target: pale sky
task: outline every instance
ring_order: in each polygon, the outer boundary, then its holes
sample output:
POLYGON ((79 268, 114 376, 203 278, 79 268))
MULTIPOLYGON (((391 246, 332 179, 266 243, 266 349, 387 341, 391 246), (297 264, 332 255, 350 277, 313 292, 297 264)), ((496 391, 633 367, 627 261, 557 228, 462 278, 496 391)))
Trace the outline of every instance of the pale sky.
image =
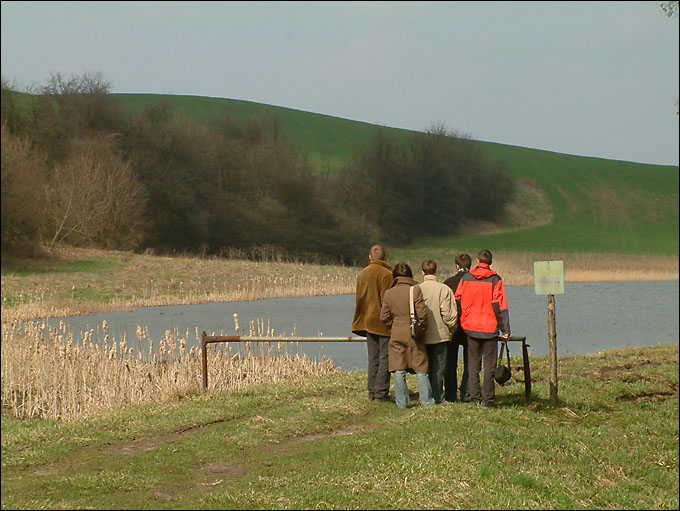
POLYGON ((113 92, 160 93, 240 99, 423 132, 437 122, 478 140, 595 157, 668 165, 679 164, 679 118, 676 114, 679 83, 679 18, 669 19, 657 2, 128 2, 1 1, 1 70, 3 79, 18 86, 45 85, 53 72, 68 76, 100 71, 113 86, 113 92))

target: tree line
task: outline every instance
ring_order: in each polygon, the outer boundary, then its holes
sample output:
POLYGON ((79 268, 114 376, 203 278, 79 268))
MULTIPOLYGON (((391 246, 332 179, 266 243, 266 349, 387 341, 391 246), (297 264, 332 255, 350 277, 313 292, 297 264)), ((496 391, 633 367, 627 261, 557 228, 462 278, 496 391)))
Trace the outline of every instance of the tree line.
POLYGON ((512 197, 514 184, 502 166, 488 162, 470 139, 438 125, 423 133, 415 133, 407 145, 398 143, 380 128, 368 148, 359 152, 335 174, 316 173, 307 160, 304 150, 287 141, 280 119, 264 116, 241 121, 227 110, 207 125, 178 114, 169 102, 161 100, 138 113, 127 112, 110 92, 112 86, 100 73, 67 77, 55 73, 40 90, 22 93, 2 79, 2 226, 1 239, 3 255, 26 255, 56 243, 167 254, 177 252, 210 255, 238 254, 252 258, 271 256, 347 264, 363 263, 368 246, 377 242, 404 245, 419 236, 454 234, 462 219, 497 220, 512 197))

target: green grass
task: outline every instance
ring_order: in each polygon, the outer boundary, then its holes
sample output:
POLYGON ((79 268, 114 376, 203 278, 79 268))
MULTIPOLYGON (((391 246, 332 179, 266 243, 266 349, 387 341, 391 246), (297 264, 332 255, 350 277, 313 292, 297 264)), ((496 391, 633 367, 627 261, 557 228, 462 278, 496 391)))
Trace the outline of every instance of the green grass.
MULTIPOLYGON (((481 141, 475 141, 490 160, 501 161, 506 164, 510 174, 523 187, 539 190, 548 207, 520 192, 517 205, 522 215, 537 219, 545 217, 552 218, 551 224, 483 235, 468 232, 432 239, 422 239, 413 245, 417 248, 434 248, 445 245, 475 252, 482 248, 507 251, 615 253, 659 255, 679 255, 678 192, 678 167, 654 165, 571 155, 481 141)), ((206 122, 218 116, 227 108, 241 120, 264 114, 277 116, 281 121, 288 140, 306 153, 316 171, 332 173, 370 143, 378 127, 372 124, 286 108, 239 100, 206 97, 141 94, 114 94, 123 104, 134 111, 161 99, 169 100, 181 114, 206 122)), ((394 128, 385 128, 399 141, 405 142, 413 131, 394 128)))
POLYGON ((107 302, 118 295, 110 290, 112 286, 93 286, 94 282, 102 283, 102 281, 115 278, 116 273, 124 269, 126 265, 118 257, 108 257, 92 256, 69 261, 63 261, 52 264, 39 261, 24 261, 24 266, 19 268, 7 264, 2 271, 2 276, 7 277, 6 282, 13 280, 47 282, 60 281, 59 289, 48 284, 37 291, 28 291, 32 287, 3 291, 2 298, 4 306, 14 306, 35 301, 37 296, 50 294, 54 297, 68 298, 81 302, 107 302))
MULTIPOLYGON (((190 117, 205 124, 226 112, 244 121, 257 116, 274 116, 282 122, 287 140, 306 154, 313 168, 320 172, 336 172, 339 167, 349 161, 356 151, 366 147, 372 140, 379 126, 373 124, 287 108, 241 100, 192 96, 159 95, 153 94, 114 94, 125 106, 133 111, 138 111, 158 101, 168 100, 180 115, 190 117)), ((406 140, 410 130, 390 128, 389 132, 399 140, 406 140)))
POLYGON ((50 264, 34 265, 30 267, 18 269, 16 268, 2 270, 2 276, 23 276, 47 274, 92 274, 113 271, 123 268, 123 264, 115 257, 86 257, 77 260, 60 262, 55 264, 50 264))
MULTIPOLYGON (((548 358, 532 359, 533 392, 529 401, 524 398, 522 372, 514 372, 510 384, 497 389, 498 409, 488 410, 461 403, 399 410, 394 405, 366 400, 365 372, 354 372, 272 386, 264 384, 246 391, 202 393, 181 401, 115 409, 86 421, 63 423, 2 419, 2 508, 97 509, 513 509, 678 509, 678 345, 642 348, 629 348, 585 356, 563 357, 559 359, 559 406, 548 404, 548 358)), ((415 403, 417 386, 414 377, 408 381, 415 403)))

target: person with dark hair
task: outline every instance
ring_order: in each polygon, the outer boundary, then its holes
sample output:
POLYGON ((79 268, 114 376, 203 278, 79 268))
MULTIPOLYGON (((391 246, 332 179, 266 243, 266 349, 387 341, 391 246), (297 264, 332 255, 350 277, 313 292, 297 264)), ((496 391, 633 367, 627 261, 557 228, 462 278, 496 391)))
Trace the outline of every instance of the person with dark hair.
MULTIPOLYGON (((459 396, 461 402, 469 402, 470 398, 468 382, 469 376, 468 344, 466 335, 463 328, 459 326, 453 333, 451 341, 448 345, 447 351, 445 375, 444 376, 444 399, 448 402, 455 402, 459 396), (462 348, 463 362, 463 370, 460 385, 458 385, 458 362, 459 348, 462 348)), ((459 283, 464 274, 470 270, 471 264, 471 258, 469 254, 465 253, 460 253, 455 258, 457 273, 445 280, 444 284, 451 288, 452 292, 455 293, 459 283)), ((457 301, 457 312, 460 323, 461 312, 459 303, 457 301)))
POLYGON ((447 360, 447 352, 453 331, 457 328, 458 324, 457 306, 455 300, 453 291, 447 286, 437 281, 437 263, 432 259, 426 259, 421 265, 423 282, 417 286, 421 289, 428 312, 428 329, 424 337, 429 363, 429 378, 434 400, 438 404, 444 402, 444 377, 447 360))
POLYGON ((390 266, 385 263, 386 253, 383 247, 375 244, 369 251, 369 264, 358 274, 356 286, 355 311, 351 329, 354 334, 366 337, 368 361, 368 374, 367 383, 369 400, 395 402, 389 395, 390 381, 388 346, 389 344, 390 328, 381 321, 380 315, 383 299, 386 292, 392 284, 393 278, 390 266))
POLYGON ((469 389, 471 402, 487 407, 495 407, 495 385, 494 374, 497 362, 499 338, 508 339, 510 335, 509 315, 506 295, 502 278, 490 268, 492 257, 490 250, 482 250, 478 253, 476 267, 463 275, 455 292, 455 298, 462 308, 460 323, 468 339, 470 369, 469 376, 469 389), (483 360, 484 376, 483 387, 480 388, 480 373, 483 360))
POLYGON ((410 323, 410 291, 413 287, 414 312, 419 321, 427 328, 427 308, 424 301, 422 291, 416 286, 417 282, 413 278, 412 269, 405 263, 397 263, 392 272, 394 279, 390 288, 385 294, 383 299, 380 318, 391 330, 389 345, 389 370, 394 373, 394 388, 396 405, 400 408, 408 408, 410 404, 410 398, 406 378, 407 371, 417 375, 420 401, 423 406, 434 404, 428 374, 428 359, 424 341, 415 339, 411 336, 410 323))

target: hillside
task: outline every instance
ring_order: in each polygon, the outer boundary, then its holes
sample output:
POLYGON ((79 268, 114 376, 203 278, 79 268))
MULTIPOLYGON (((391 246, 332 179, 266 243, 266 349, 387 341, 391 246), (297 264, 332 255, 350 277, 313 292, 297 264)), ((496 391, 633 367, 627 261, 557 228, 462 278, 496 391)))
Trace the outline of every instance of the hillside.
MULTIPOLYGON (((512 177, 521 184, 521 190, 505 224, 484 227, 474 226, 459 236, 422 240, 417 245, 430 248, 454 247, 473 250, 485 245, 494 249, 545 252, 615 252, 633 254, 678 255, 678 167, 653 165, 570 155, 476 140, 488 158, 505 162, 512 177)), ((308 156, 309 160, 318 171, 333 173, 371 140, 379 126, 367 123, 247 101, 205 97, 144 94, 114 94, 132 111, 139 111, 150 104, 163 100, 169 101, 178 112, 202 122, 207 122, 227 111, 242 119, 260 115, 275 115, 281 122, 287 139, 308 156)), ((385 128, 395 139, 405 141, 412 132, 395 128, 385 128)))

